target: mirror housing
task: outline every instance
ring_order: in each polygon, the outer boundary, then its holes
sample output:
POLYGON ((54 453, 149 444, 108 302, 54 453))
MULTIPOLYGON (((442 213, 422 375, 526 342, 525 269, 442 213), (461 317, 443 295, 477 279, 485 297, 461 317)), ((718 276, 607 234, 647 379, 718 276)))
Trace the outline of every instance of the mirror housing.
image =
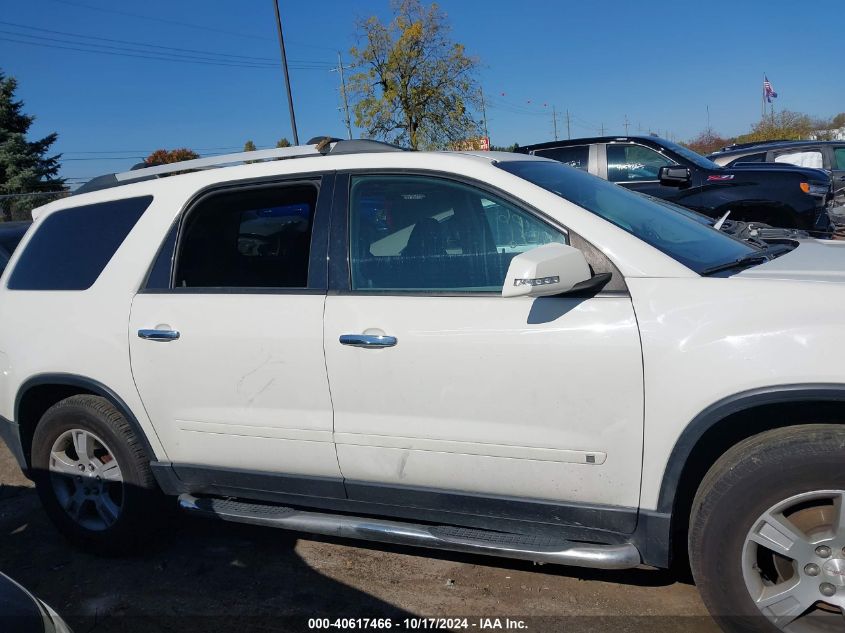
POLYGON ((534 297, 558 295, 571 290, 577 285, 590 280, 592 276, 589 266, 582 252, 574 247, 563 244, 553 243, 541 246, 522 253, 512 259, 509 266, 502 291, 502 297, 530 296, 534 297))
POLYGON ((680 166, 664 166, 659 169, 658 175, 658 179, 661 185, 680 187, 691 185, 691 173, 689 168, 680 166))

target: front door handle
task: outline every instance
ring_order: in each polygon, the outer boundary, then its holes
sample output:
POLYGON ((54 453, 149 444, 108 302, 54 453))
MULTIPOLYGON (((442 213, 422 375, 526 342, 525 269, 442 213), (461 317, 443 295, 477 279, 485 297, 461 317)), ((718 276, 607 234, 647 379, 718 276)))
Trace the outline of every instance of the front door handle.
POLYGON ((384 335, 350 334, 340 335, 339 340, 341 344, 350 346, 366 348, 374 348, 391 347, 397 345, 397 338, 392 336, 384 335))
POLYGON ((179 331, 162 329, 140 329, 138 332, 138 336, 144 340, 163 341, 171 341, 179 339, 180 335, 179 331))

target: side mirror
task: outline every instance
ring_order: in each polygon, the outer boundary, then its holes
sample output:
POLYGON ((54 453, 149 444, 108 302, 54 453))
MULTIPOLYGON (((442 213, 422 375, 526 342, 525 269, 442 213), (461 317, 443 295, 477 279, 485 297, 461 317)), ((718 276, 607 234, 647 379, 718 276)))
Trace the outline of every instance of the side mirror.
POLYGON ((591 280, 592 274, 582 251, 564 244, 553 243, 544 245, 519 254, 510 261, 502 292, 502 297, 531 296, 535 297, 557 295, 572 290, 575 286, 591 280))
POLYGON ((658 177, 660 184, 670 186, 682 187, 691 184, 691 174, 689 168, 678 166, 664 166, 659 169, 658 177))

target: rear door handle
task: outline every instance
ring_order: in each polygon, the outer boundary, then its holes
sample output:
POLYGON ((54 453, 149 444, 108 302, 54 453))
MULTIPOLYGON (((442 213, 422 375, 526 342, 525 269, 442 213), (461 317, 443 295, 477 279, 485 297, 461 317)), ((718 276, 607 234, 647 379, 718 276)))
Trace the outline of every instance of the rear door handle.
POLYGON ((180 335, 179 331, 174 330, 154 329, 138 329, 138 335, 141 339, 157 341, 171 341, 179 339, 180 335))
POLYGON ((384 335, 346 334, 339 337, 339 342, 343 345, 366 348, 372 348, 391 347, 397 345, 397 338, 392 336, 384 335))

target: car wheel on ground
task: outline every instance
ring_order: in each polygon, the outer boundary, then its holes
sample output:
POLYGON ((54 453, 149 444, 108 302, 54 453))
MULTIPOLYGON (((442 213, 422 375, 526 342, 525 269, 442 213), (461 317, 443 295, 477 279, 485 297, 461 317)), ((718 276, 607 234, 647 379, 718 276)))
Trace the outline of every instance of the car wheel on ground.
POLYGON ((32 446, 32 468, 37 490, 48 514, 64 535, 74 542, 96 553, 105 554, 127 553, 131 547, 148 537, 163 520, 166 510, 161 493, 153 477, 143 445, 126 420, 105 398, 89 395, 78 395, 66 399, 53 406, 44 414, 35 431, 32 446))
POLYGON ((845 431, 840 426, 820 425, 788 427, 762 433, 746 440, 729 450, 714 464, 700 486, 692 508, 689 545, 693 575, 706 605, 718 618, 725 631, 828 631, 841 627, 845 606, 845 472, 841 467, 845 456, 845 431))

